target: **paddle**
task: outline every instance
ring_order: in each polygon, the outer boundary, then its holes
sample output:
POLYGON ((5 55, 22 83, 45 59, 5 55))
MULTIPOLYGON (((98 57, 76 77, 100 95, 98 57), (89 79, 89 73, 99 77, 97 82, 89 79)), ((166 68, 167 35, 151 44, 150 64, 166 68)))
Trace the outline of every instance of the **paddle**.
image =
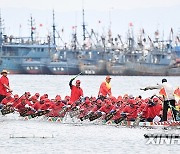
POLYGON ((75 76, 75 77, 70 80, 72 80, 76 79, 78 76, 82 74, 82 72, 80 72, 80 73, 75 76))
POLYGON ((142 90, 147 91, 145 90, 150 90, 159 89, 155 87, 147 87, 145 88, 140 88, 140 90, 142 90))
POLYGON ((89 120, 92 121, 93 121, 101 117, 102 115, 102 113, 100 112, 98 112, 94 114, 89 117, 89 120))
POLYGON ((110 120, 117 112, 116 110, 114 111, 113 111, 109 113, 105 116, 105 120, 106 122, 110 120))
POLYGON ((49 113, 51 111, 49 110, 41 110, 43 111, 38 111, 35 113, 28 115, 26 115, 28 119, 30 119, 44 115, 49 113))

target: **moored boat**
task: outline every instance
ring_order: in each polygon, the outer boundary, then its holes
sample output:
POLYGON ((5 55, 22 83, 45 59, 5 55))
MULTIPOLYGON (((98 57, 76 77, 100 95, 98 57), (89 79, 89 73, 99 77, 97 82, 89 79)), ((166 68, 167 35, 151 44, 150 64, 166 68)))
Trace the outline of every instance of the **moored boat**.
POLYGON ((81 51, 81 54, 79 56, 79 67, 80 71, 84 74, 93 75, 100 75, 107 74, 106 67, 106 56, 105 58, 106 53, 101 49, 99 50, 93 49, 95 50, 85 50, 81 51))
POLYGON ((51 74, 58 75, 69 75, 78 74, 80 72, 78 62, 78 57, 77 59, 78 53, 77 51, 69 50, 60 50, 53 54, 53 55, 51 59, 47 64, 47 68, 48 68, 51 74))

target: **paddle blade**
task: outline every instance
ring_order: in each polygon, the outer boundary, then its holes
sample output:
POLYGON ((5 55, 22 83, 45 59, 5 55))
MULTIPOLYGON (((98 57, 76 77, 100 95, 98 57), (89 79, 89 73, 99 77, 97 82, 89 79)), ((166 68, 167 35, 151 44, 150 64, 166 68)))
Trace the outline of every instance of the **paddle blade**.
POLYGON ((110 113, 105 117, 105 120, 106 122, 110 120, 116 113, 116 111, 114 111, 110 113))
POLYGON ((102 113, 97 113, 99 114, 95 114, 90 117, 89 118, 90 122, 91 121, 95 120, 101 117, 102 115, 102 113))

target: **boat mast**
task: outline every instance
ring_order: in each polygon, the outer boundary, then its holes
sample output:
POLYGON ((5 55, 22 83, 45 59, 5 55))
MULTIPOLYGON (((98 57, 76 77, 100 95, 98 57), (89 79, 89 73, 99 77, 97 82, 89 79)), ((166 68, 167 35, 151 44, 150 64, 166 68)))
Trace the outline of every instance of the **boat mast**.
MULTIPOLYGON (((0 10, 0 49, 2 48, 2 44, 3 44, 3 32, 2 32, 2 18, 1 18, 1 10, 0 10)), ((1 50, 0 50, 1 51, 1 50)))
POLYGON ((32 14, 30 18, 31 34, 31 41, 33 45, 34 39, 34 33, 35 27, 33 27, 34 25, 34 19, 32 18, 32 14))
POLYGON ((86 33, 85 35, 86 31, 85 18, 84 7, 84 3, 83 2, 85 1, 82 1, 82 4, 83 8, 82 8, 83 22, 82 26, 83 28, 83 49, 84 49, 86 44, 85 43, 86 37, 86 33))
MULTIPOLYGON (((3 39, 4 41, 3 36, 3 24, 2 23, 3 21, 1 17, 1 9, 0 11, 0 56, 2 56, 2 51, 3 39)), ((4 36, 4 38, 7 38, 7 36, 4 36)), ((0 62, 1 62, 1 61, 0 60, 0 62)))
POLYGON ((86 29, 85 21, 84 16, 84 7, 83 9, 83 26, 82 24, 83 30, 83 41, 85 41, 86 37, 85 33, 86 29))
POLYGON ((53 12, 53 27, 52 25, 53 29, 53 45, 57 44, 56 43, 56 39, 55 41, 56 37, 55 35, 56 29, 55 22, 55 18, 54 9, 53 12))

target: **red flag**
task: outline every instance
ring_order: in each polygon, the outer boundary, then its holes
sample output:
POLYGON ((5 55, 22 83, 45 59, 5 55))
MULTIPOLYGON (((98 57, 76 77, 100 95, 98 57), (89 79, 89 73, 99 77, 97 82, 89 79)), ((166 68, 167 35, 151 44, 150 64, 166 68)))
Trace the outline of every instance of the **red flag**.
POLYGON ((155 35, 158 36, 159 35, 159 31, 157 31, 159 30, 155 31, 155 35))
POLYGON ((42 25, 44 24, 39 24, 40 27, 44 26, 42 25))
POLYGON ((37 28, 33 27, 32 26, 32 30, 35 30, 37 28))
POLYGON ((129 26, 132 27, 133 25, 132 21, 131 23, 130 21, 129 26))

